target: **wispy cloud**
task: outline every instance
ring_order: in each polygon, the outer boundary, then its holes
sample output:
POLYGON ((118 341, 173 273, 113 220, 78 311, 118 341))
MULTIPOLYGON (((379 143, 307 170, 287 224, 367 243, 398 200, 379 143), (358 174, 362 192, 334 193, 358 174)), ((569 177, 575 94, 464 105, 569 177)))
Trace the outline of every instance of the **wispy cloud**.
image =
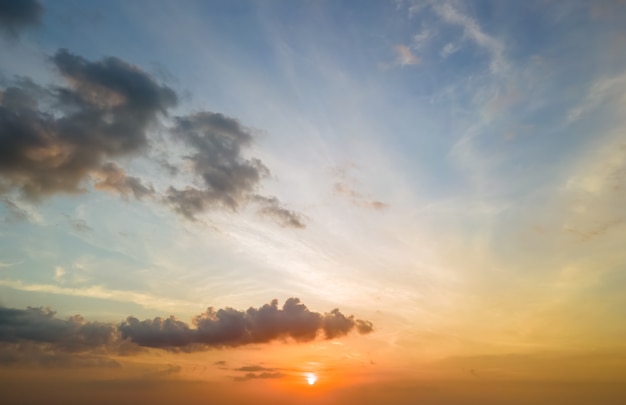
POLYGON ((378 210, 389 208, 389 204, 370 197, 357 190, 358 181, 350 175, 350 171, 358 167, 355 165, 348 165, 346 166, 340 166, 331 169, 331 173, 336 179, 333 185, 333 190, 335 194, 344 197, 354 205, 356 206, 378 210))
POLYGON ((449 42, 441 49, 440 54, 442 58, 446 58, 459 50, 460 48, 459 46, 451 42, 449 42))
POLYGON ((505 57, 505 46, 501 41, 484 31, 477 20, 460 11, 453 3, 446 1, 439 2, 437 1, 433 3, 433 9, 442 20, 450 24, 457 25, 463 29, 464 37, 489 52, 490 56, 490 68, 493 73, 504 73, 508 67, 508 63, 505 57))
POLYGON ((412 48, 417 49, 421 49, 427 45, 434 35, 433 29, 427 28, 423 28, 421 32, 413 36, 412 48))
MULTIPOLYGON (((0 285, 22 291, 39 292, 80 297, 98 298, 121 302, 131 302, 147 308, 165 311, 197 310, 197 303, 156 296, 136 291, 107 289, 100 286, 80 287, 65 287, 57 285, 47 284, 32 284, 14 280, 0 280, 0 285)), ((66 276, 66 272, 63 268, 63 274, 59 274, 59 278, 62 279, 66 276)))
POLYGON ((586 114, 592 111, 607 102, 610 109, 614 111, 617 109, 621 111, 626 105, 626 74, 622 74, 616 76, 601 78, 592 83, 584 99, 577 105, 570 109, 566 117, 566 123, 570 124, 577 121, 586 114))
POLYGON ((396 63, 401 66, 408 66, 417 65, 421 62, 419 58, 415 55, 414 55, 409 47, 405 45, 394 45, 393 49, 396 55, 396 63))
POLYGON ((6 262, 0 261, 0 268, 6 268, 14 266, 23 263, 21 262, 6 262))

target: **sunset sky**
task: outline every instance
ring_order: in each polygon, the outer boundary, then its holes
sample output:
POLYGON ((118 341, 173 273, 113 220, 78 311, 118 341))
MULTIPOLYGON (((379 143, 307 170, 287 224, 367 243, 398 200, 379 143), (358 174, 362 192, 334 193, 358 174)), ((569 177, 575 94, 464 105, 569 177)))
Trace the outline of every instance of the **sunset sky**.
POLYGON ((426 404, 430 405, 623 404, 626 397, 626 0, 338 0, 302 1, 0 0, 0 397, 2 404, 426 404))

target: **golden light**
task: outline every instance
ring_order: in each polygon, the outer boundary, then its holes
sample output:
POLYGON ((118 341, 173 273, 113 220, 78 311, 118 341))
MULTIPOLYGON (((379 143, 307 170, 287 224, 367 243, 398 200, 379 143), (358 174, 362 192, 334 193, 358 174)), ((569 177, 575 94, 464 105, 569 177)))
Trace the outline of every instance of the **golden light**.
POLYGON ((311 385, 315 384, 316 380, 317 382, 317 377, 315 374, 311 373, 307 373, 306 375, 306 379, 308 384, 311 385))

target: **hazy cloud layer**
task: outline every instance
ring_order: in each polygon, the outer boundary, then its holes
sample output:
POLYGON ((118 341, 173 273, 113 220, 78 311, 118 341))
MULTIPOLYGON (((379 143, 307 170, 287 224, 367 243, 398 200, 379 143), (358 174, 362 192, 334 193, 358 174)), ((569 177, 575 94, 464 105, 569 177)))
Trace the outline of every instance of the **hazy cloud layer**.
MULTIPOLYGON (((253 138, 250 132, 235 119, 219 113, 204 111, 189 115, 175 117, 169 127, 163 119, 178 103, 179 97, 176 92, 136 66, 114 57, 91 61, 61 48, 50 59, 51 64, 64 79, 66 84, 44 88, 26 78, 16 78, 0 92, 0 193, 16 192, 22 197, 36 202, 56 193, 78 193, 86 191, 90 183, 97 189, 116 193, 125 198, 141 199, 159 194, 157 201, 162 201, 183 217, 194 220, 199 213, 214 209, 225 209, 233 212, 250 203, 257 203, 259 213, 286 227, 304 228, 304 223, 298 214, 283 207, 277 197, 264 197, 257 194, 263 178, 270 175, 269 169, 258 159, 246 157, 243 152, 251 146, 253 138), (144 180, 130 175, 113 160, 140 156, 149 157, 150 131, 158 125, 170 134, 170 138, 190 151, 183 158, 188 162, 193 178, 187 186, 168 186, 160 193, 144 180)), ((173 176, 178 170, 162 157, 153 157, 154 165, 168 167, 168 173, 173 176)))
MULTIPOLYGON (((291 338, 298 342, 314 340, 320 333, 327 339, 341 337, 354 330, 362 334, 370 333, 373 329, 371 322, 344 315, 337 309, 324 314, 311 311, 296 298, 289 298, 280 309, 277 299, 259 308, 253 308, 243 311, 227 308, 215 310, 210 308, 193 319, 191 325, 172 317, 142 320, 130 316, 122 324, 90 322, 77 315, 64 319, 57 318, 51 309, 29 307, 25 310, 0 307, 0 359, 4 362, 16 362, 22 357, 8 355, 14 350, 30 353, 30 357, 58 359, 61 353, 133 353, 141 347, 189 349, 232 347, 255 343, 266 343, 276 339, 291 338)), ((236 371, 272 373, 277 370, 252 366, 240 368, 236 371)))
POLYGON ((39 24, 43 13, 43 7, 39 1, 35 0, 2 0, 0 3, 0 32, 12 37, 17 37, 22 29, 39 24))

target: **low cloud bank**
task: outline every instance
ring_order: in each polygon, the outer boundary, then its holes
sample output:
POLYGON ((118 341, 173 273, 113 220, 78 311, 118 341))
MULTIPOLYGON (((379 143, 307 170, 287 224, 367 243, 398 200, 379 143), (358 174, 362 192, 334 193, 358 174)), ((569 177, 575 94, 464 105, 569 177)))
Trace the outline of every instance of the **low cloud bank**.
MULTIPOLYGON (((37 308, 17 309, 0 307, 0 349, 36 347, 38 352, 45 348, 46 353, 107 353, 128 354, 139 351, 144 347, 168 349, 199 350, 211 348, 224 348, 265 343, 279 339, 284 339, 302 342, 318 338, 331 339, 342 337, 354 330, 361 334, 373 332, 373 326, 371 322, 344 315, 337 308, 327 313, 311 312, 298 298, 289 298, 280 308, 276 299, 258 308, 251 307, 244 311, 231 308, 216 309, 210 308, 194 318, 190 324, 173 317, 141 320, 131 316, 119 324, 86 321, 80 314, 65 319, 57 318, 55 312, 47 308, 37 308)), ((20 361, 17 357, 0 354, 0 363, 20 361)), ((11 350, 0 350, 6 354, 11 350)))

